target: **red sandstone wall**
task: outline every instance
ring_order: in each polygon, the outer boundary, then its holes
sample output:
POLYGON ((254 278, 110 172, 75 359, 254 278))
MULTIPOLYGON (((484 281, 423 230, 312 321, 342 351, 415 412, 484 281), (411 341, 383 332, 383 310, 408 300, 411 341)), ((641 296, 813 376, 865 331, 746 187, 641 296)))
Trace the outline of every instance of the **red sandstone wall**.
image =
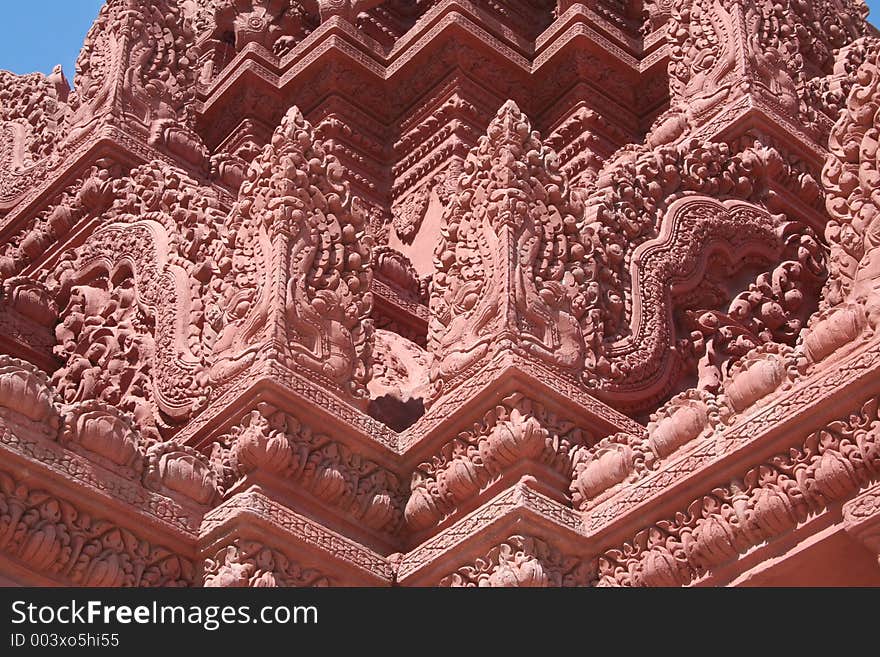
POLYGON ((59 584, 117 586, 495 585, 873 585, 880 583, 878 515, 877 233, 878 45, 861 0, 810 3, 710 0, 673 2, 428 0, 271 2, 109 0, 87 38, 71 86, 63 74, 0 77, 0 585, 59 584))

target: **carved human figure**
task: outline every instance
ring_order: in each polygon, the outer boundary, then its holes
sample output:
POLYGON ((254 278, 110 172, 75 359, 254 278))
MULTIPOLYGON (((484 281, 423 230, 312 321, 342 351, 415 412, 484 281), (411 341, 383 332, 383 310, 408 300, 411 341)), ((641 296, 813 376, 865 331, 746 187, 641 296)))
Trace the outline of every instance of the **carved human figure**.
POLYGON ((320 371, 333 380, 340 380, 344 378, 356 356, 354 344, 342 321, 336 319, 344 309, 339 294, 332 290, 319 290, 310 301, 299 281, 292 280, 290 286, 290 300, 288 311, 292 327, 302 336, 303 342, 293 344, 296 360, 307 367, 320 371))

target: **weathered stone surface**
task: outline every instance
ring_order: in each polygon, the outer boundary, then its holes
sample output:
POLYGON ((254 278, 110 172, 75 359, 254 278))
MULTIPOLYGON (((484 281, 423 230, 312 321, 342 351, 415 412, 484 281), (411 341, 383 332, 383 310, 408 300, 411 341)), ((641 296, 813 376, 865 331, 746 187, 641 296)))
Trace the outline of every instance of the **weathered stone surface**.
MULTIPOLYGON (((686 0, 631 2, 435 0, 108 0, 86 39, 71 86, 60 68, 48 76, 0 73, 0 530, 0 580, 92 586, 681 586, 760 582, 847 582, 846 555, 879 550, 880 413, 880 46, 861 0, 686 0)), ((880 570, 860 560, 860 583, 880 585, 880 570)))

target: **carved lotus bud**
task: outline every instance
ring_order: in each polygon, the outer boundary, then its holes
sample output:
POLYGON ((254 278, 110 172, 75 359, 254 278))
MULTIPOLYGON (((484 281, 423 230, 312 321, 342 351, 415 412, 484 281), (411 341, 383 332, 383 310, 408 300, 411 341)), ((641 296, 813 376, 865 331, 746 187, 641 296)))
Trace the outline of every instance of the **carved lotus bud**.
POLYGON ((375 271, 374 275, 381 278, 385 281, 393 284, 402 291, 418 298, 420 293, 420 281, 417 273, 407 258, 402 254, 389 247, 383 247, 376 248, 373 255, 375 271))
POLYGON ((470 459, 464 458, 455 458, 443 469, 438 472, 437 479, 438 490, 442 498, 454 503, 467 499, 480 491, 480 485, 476 467, 470 459))
POLYGON ((386 490, 373 495, 361 520, 368 526, 374 529, 380 529, 387 525, 392 519, 394 515, 394 504, 391 495, 386 490))
POLYGON ((682 406, 670 416, 663 419, 659 422, 651 433, 649 443, 654 452, 661 458, 669 456, 682 446, 700 435, 708 423, 708 416, 706 406, 701 403, 691 405, 682 406))
POLYGON ((815 481, 816 488, 820 494, 828 500, 845 499, 859 490, 859 483, 855 476, 852 464, 843 457, 839 452, 832 450, 827 450, 810 468, 815 481))
POLYGON ((752 496, 754 500, 749 521, 750 526, 760 532, 763 537, 768 538, 778 536, 795 527, 797 522, 792 510, 791 504, 787 497, 776 487, 763 487, 757 489, 752 496))
POLYGON ((45 379, 29 364, 6 357, 0 359, 0 406, 22 415, 28 419, 37 422, 45 422, 54 411, 52 396, 45 379))
POLYGON ((116 588, 122 586, 125 578, 125 572, 117 554, 110 554, 93 561, 83 581, 83 586, 94 587, 109 587, 116 588))
POLYGON ((55 207, 48 217, 48 223, 53 232, 56 236, 62 236, 66 234, 73 224, 74 221, 72 212, 69 206, 61 204, 55 207))
POLYGON ((165 144, 170 152, 181 157, 191 163, 197 165, 201 165, 207 157, 207 153, 198 136, 178 125, 173 125, 166 128, 164 135, 165 144))
POLYGON ((728 400, 735 411, 742 412, 777 389, 783 381, 785 376, 785 370, 784 365, 780 359, 775 357, 767 357, 753 361, 746 365, 743 369, 736 373, 728 383, 725 389, 728 400))
POLYGON ((438 522, 442 516, 441 512, 438 508, 436 502, 427 489, 423 486, 413 488, 411 495, 406 505, 404 513, 405 520, 407 524, 412 530, 417 531, 429 528, 438 522))
POLYGON ((262 470, 276 474, 284 471, 290 463, 292 458, 292 449, 286 436, 278 432, 272 437, 267 436, 267 428, 261 424, 260 419, 252 417, 251 421, 236 439, 232 449, 232 457, 243 472, 262 470))
POLYGON ((707 568, 724 563, 736 557, 738 552, 735 546, 731 528, 728 522, 716 515, 711 515, 699 522, 692 535, 692 541, 686 545, 686 549, 689 559, 697 566, 707 568))
POLYGON ((101 456, 118 465, 125 466, 134 464, 140 455, 136 437, 130 425, 109 408, 105 409, 100 407, 96 410, 88 410, 84 412, 74 412, 66 418, 66 424, 62 435, 63 441, 78 444, 87 450, 101 456))
POLYGON ((480 582, 481 586, 485 583, 488 587, 548 587, 548 578, 540 562, 536 559, 530 558, 517 563, 502 563, 484 580, 480 582))
POLYGON ((110 190, 108 185, 98 177, 93 175, 86 180, 83 185, 78 194, 78 199, 87 210, 96 210, 104 206, 107 201, 110 190))
POLYGON ((495 463, 502 467, 511 465, 522 459, 537 459, 546 447, 547 432, 536 418, 530 416, 526 417, 517 409, 513 409, 508 421, 499 422, 493 429, 488 438, 481 446, 483 460, 487 463, 495 463))
POLYGON ((37 230, 29 233, 22 241, 20 246, 22 251, 32 260, 40 256, 45 251, 49 239, 45 234, 37 230))
POLYGON ((216 474, 204 460, 204 456, 189 448, 176 446, 172 442, 153 446, 148 453, 151 462, 146 481, 156 488, 164 487, 181 494, 200 504, 207 504, 217 495, 216 474))
POLYGON ((61 552, 62 546, 58 527, 51 523, 46 523, 31 533, 21 549, 20 558, 37 570, 44 570, 53 564, 61 552))
POLYGON ((636 585, 651 587, 678 587, 686 583, 682 571, 683 565, 676 560, 674 556, 664 549, 654 549, 645 553, 634 576, 636 585))
POLYGON ((858 306, 849 305, 833 310, 813 326, 806 335, 804 339, 805 351, 810 361, 814 363, 821 362, 839 348, 859 337, 866 326, 866 321, 863 309, 858 306))
POLYGON ((4 295, 10 307, 39 325, 49 327, 53 325, 58 319, 58 308, 53 298, 44 286, 28 278, 20 277, 7 280, 4 285, 4 295))
POLYGON ((579 494, 583 500, 590 500, 617 484, 625 480, 632 470, 633 462, 632 450, 627 446, 623 445, 605 452, 590 461, 574 481, 573 487, 579 494))
POLYGON ((315 475, 312 487, 312 492, 321 499, 327 502, 334 502, 340 498, 346 491, 346 481, 344 476, 337 464, 326 462, 319 468, 315 475))

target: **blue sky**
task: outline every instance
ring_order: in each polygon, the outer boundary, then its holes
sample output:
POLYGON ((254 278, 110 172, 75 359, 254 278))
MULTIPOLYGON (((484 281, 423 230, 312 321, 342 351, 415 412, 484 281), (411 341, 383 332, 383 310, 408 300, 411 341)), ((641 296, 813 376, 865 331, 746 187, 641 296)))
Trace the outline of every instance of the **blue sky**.
MULTIPOLYGON (((83 40, 104 0, 0 0, 0 69, 6 69, 21 74, 37 71, 49 73, 55 64, 61 63, 72 84, 75 61, 83 40)), ((880 0, 868 0, 874 24, 880 23, 880 0)))
POLYGON ((0 0, 0 68, 23 74, 39 71, 48 74, 56 64, 62 64, 69 81, 73 81, 74 65, 85 36, 103 4, 103 0, 0 0))

